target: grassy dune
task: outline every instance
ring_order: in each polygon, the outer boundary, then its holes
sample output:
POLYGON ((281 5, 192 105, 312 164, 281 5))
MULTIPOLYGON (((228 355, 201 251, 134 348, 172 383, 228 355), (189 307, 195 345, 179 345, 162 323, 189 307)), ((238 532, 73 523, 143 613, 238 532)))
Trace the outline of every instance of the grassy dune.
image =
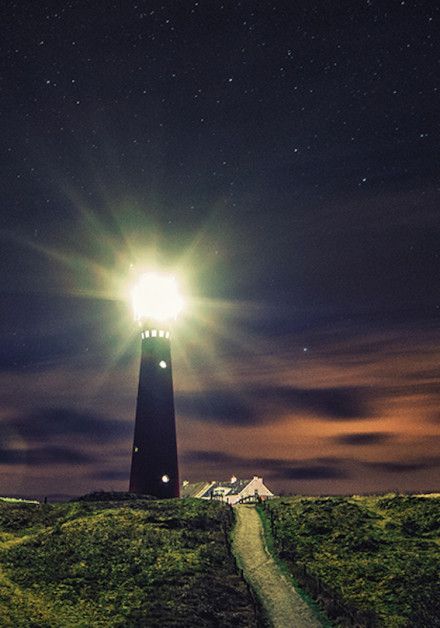
POLYGON ((236 574, 234 562, 229 556, 225 539, 231 524, 229 511, 219 504, 193 500, 167 500, 169 501, 103 502, 81 502, 53 505, 0 503, 0 623, 1 627, 122 626, 256 626, 252 600, 243 582, 236 574))
POLYGON ((391 495, 380 497, 281 498, 266 503, 262 513, 273 550, 303 587, 317 599, 337 624, 348 625, 350 621, 361 625, 394 628, 428 626, 432 628, 440 626, 440 497, 391 495))

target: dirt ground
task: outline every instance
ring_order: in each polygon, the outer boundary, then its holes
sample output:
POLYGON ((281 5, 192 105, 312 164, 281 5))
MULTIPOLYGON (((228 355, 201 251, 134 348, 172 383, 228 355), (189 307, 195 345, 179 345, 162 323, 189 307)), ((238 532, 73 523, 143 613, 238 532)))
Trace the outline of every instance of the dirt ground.
POLYGON ((274 628, 321 628, 322 625, 307 605, 279 570, 275 562, 267 552, 263 539, 263 530, 260 518, 254 506, 248 505, 240 505, 235 507, 237 522, 234 532, 233 549, 243 569, 246 579, 260 598, 262 603, 265 608, 274 628))

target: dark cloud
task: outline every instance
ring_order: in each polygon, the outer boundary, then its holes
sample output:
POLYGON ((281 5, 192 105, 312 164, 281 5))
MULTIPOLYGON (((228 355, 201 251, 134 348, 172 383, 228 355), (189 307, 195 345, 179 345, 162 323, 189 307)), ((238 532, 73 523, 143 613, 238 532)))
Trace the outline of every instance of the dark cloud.
MULTIPOLYGON (((404 462, 386 461, 360 461, 354 458, 333 456, 319 456, 315 458, 299 459, 255 458, 247 458, 221 451, 204 450, 200 451, 191 450, 186 452, 181 456, 181 460, 188 465, 200 465, 229 473, 234 472, 248 475, 261 473, 269 477, 273 480, 306 480, 347 479, 352 477, 351 471, 358 471, 363 468, 380 471, 387 474, 399 474, 434 469, 440 466, 440 459, 435 457, 404 462)), ((352 445, 368 444, 375 445, 388 440, 388 433, 373 432, 364 434, 346 434, 344 442, 352 445), (366 436, 359 440, 357 436, 366 436)))
POLYGON ((341 466, 346 460, 342 458, 330 457, 302 460, 292 460, 268 458, 246 458, 219 451, 189 451, 184 454, 183 459, 188 463, 210 465, 221 468, 230 472, 240 470, 269 474, 272 479, 295 479, 308 480, 333 478, 342 479, 350 476, 341 466))
POLYGON ((239 398, 232 390, 208 390, 204 393, 178 393, 176 401, 176 405, 178 412, 196 419, 230 425, 240 425, 244 426, 269 422, 286 412, 296 411, 317 415, 321 418, 330 420, 363 419, 369 415, 368 406, 362 388, 307 388, 267 386, 262 385, 251 389, 244 387, 239 398))
POLYGON ((440 465, 440 459, 433 459, 429 460, 425 460, 406 462, 383 461, 371 462, 365 462, 363 463, 366 467, 386 473, 407 473, 420 471, 434 469, 440 465))
POLYGON ((16 434, 29 442, 47 440, 53 437, 64 436, 84 437, 97 442, 103 441, 107 442, 130 436, 130 425, 119 420, 105 418, 93 413, 85 411, 78 411, 73 408, 60 407, 58 408, 39 408, 28 413, 19 415, 1 423, 0 429, 4 440, 16 434))
MULTIPOLYGON (((383 392, 390 396, 414 395, 429 396, 438 400, 440 400, 440 381, 422 382, 416 381, 417 374, 410 373, 412 374, 407 375, 407 380, 402 385, 396 386, 390 386, 382 388, 383 392)), ((425 376, 433 378, 440 376, 434 369, 430 374, 425 376)))
POLYGON ((332 465, 308 465, 293 467, 283 467, 276 469, 275 474, 271 477, 279 479, 300 480, 314 480, 337 479, 342 479, 350 477, 346 471, 332 465))
POLYGON ((247 458, 223 452, 215 451, 189 451, 178 457, 181 461, 188 465, 202 465, 209 468, 223 469, 229 471, 248 473, 248 471, 254 473, 266 473, 286 463, 285 460, 270 458, 247 458))
POLYGON ((194 451, 185 452, 180 458, 186 462, 195 463, 215 463, 227 464, 229 465, 238 463, 242 465, 250 462, 246 459, 223 452, 215 451, 194 451))
POLYGON ((431 413, 430 420, 434 423, 440 423, 440 412, 436 412, 432 414, 431 413))
MULTIPOLYGON (((86 346, 89 366, 93 361, 93 355, 97 364, 102 364, 102 360, 109 356, 113 357, 108 340, 108 336, 114 336, 117 323, 121 318, 121 306, 117 302, 94 300, 78 296, 56 295, 53 291, 38 293, 30 291, 25 294, 8 292, 2 292, 2 315, 0 319, 0 339, 2 350, 0 357, 0 372, 9 371, 31 372, 49 364, 58 364, 82 355, 86 346)), ((124 352, 117 357, 120 363, 132 358, 124 352)))
POLYGON ((359 433, 353 432, 355 433, 350 433, 339 435, 331 439, 334 443, 353 446, 372 445, 380 444, 392 440, 394 436, 390 433, 384 432, 367 432, 359 433))
POLYGON ((129 476, 129 469, 122 470, 112 469, 107 469, 109 470, 104 470, 94 473, 89 477, 92 479, 101 480, 106 482, 117 481, 124 481, 128 482, 129 476))
POLYGON ((314 459, 313 458, 313 462, 320 464, 331 465, 338 465, 349 462, 348 463, 352 462, 352 459, 347 458, 343 457, 333 456, 320 456, 314 459))
POLYGON ((85 464, 95 462, 95 458, 93 458, 89 455, 68 447, 60 447, 49 446, 27 449, 16 449, 4 448, 0 449, 0 464, 6 465, 45 466, 65 464, 70 465, 85 464))
POLYGON ((224 424, 250 425, 261 422, 265 420, 246 400, 237 398, 232 391, 226 390, 220 390, 216 391, 208 391, 205 393, 194 393, 188 394, 178 393, 176 397, 176 407, 179 414, 183 414, 195 419, 200 420, 224 424))
MULTIPOLYGON (((224 468, 233 468, 252 469, 256 471, 263 469, 267 470, 285 464, 286 460, 271 458, 247 458, 221 451, 201 450, 202 451, 190 450, 179 456, 180 460, 190 464, 205 464, 215 466, 224 466, 224 468)), ((290 463, 292 461, 286 461, 290 463)))
POLYGON ((361 388, 353 388, 349 387, 345 388, 313 388, 307 389, 292 387, 276 387, 262 391, 262 398, 276 399, 284 408, 315 413, 319 414, 322 418, 333 419, 361 419, 368 417, 368 408, 361 388))

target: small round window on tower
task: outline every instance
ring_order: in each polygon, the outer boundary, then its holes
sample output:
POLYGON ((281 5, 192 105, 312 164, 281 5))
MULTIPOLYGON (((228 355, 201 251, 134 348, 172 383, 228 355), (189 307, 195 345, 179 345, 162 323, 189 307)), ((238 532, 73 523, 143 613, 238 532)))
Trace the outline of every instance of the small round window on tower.
POLYGON ((168 483, 170 478, 169 477, 169 476, 165 474, 166 475, 163 475, 161 479, 163 483, 168 483))
POLYGON ((168 366, 167 365, 166 361, 162 360, 159 362, 159 366, 163 369, 164 369, 168 366))

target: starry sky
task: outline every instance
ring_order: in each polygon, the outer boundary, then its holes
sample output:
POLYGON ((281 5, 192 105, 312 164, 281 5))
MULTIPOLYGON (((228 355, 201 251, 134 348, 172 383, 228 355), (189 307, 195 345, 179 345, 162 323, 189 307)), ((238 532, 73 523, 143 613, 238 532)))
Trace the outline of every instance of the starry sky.
POLYGON ((139 264, 154 264, 173 271, 187 295, 187 307, 173 333, 173 362, 181 479, 196 480, 262 475, 274 491, 312 494, 436 490, 439 481, 440 317, 439 42, 440 7, 429 1, 217 1, 37 2, 3 1, 0 70, 0 190, 0 494, 43 496, 127 489, 141 345, 127 298, 127 285, 139 264))

